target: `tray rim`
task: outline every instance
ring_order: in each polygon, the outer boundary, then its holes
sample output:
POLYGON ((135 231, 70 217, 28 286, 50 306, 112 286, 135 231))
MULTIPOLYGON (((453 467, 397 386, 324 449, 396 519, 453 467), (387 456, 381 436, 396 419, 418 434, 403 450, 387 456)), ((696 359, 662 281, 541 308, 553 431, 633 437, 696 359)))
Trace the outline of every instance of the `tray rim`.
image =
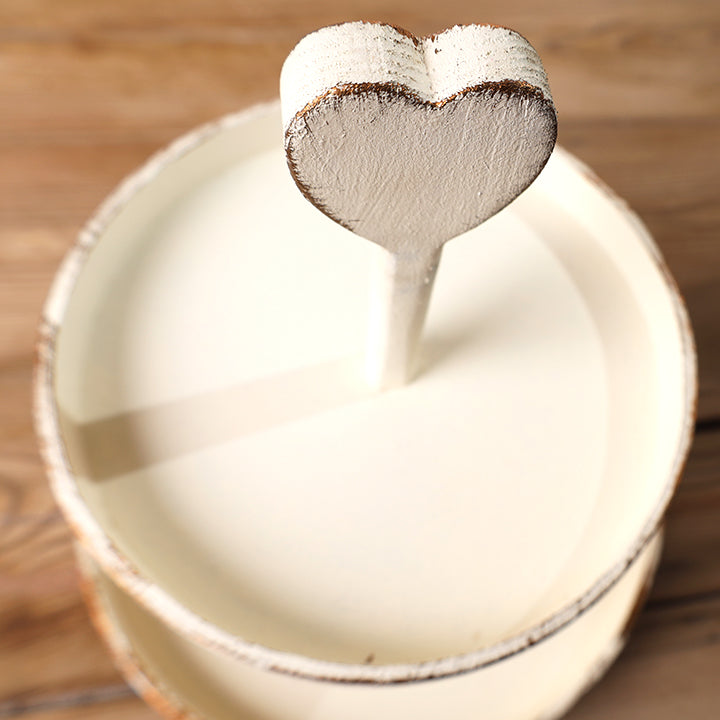
POLYGON ((554 151, 597 188, 629 222, 657 269, 670 297, 680 332, 685 376, 685 409, 682 429, 669 475, 657 505, 624 555, 574 600, 526 630, 477 650, 414 663, 371 665, 324 660, 255 644, 219 627, 187 607, 145 575, 117 548, 85 503, 76 484, 59 423, 54 390, 55 345, 67 304, 90 251, 124 206, 163 170, 224 130, 279 113, 278 99, 232 113, 193 129, 150 157, 142 166, 119 183, 87 221, 59 267, 47 297, 39 325, 34 378, 34 422, 44 466, 53 493, 76 539, 115 583, 174 630, 196 642, 266 670, 322 681, 379 684, 405 683, 457 675, 477 670, 508 658, 557 633, 588 610, 616 584, 657 531, 682 474, 692 440, 697 408, 697 355, 687 309, 679 289, 646 226, 625 201, 595 175, 591 169, 560 146, 554 151))

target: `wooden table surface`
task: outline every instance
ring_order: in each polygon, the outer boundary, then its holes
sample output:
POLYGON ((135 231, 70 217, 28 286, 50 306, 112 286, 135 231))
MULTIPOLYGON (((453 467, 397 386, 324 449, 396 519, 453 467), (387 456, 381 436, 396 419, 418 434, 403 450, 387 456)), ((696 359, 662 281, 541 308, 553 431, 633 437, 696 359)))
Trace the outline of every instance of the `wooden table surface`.
POLYGON ((472 1, 466 0, 348 0, 347 4, 314 0, 121 0, 0 0, 0 718, 142 720, 155 715, 125 686, 91 627, 79 595, 67 529, 49 493, 36 448, 31 419, 31 383, 36 321, 53 273, 84 219, 118 180, 160 146, 199 123, 276 95, 281 61, 301 35, 323 25, 353 19, 385 20, 424 35, 457 23, 490 22, 515 27, 532 41, 546 64, 560 116, 560 142, 587 162, 640 213, 654 234, 687 300, 696 334, 700 361, 700 398, 696 440, 683 482, 669 512, 666 548, 657 583, 627 649, 603 681, 568 714, 572 720, 709 720, 720 717, 720 96, 720 4, 715 0, 472 1))

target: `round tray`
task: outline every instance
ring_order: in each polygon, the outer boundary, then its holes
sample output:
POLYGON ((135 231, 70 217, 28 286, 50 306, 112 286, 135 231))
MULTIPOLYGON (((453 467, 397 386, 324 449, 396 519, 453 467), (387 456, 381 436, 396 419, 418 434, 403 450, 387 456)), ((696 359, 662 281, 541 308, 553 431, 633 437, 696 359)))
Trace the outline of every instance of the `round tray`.
POLYGON ((59 272, 44 314, 36 390, 38 426, 56 497, 81 543, 111 578, 176 631, 232 657, 283 673, 347 682, 393 683, 455 675, 513 656, 576 620, 617 582, 656 532, 688 452, 696 393, 695 358, 684 306, 652 241, 637 218, 572 157, 558 148, 536 183, 505 211, 446 246, 428 318, 418 380, 393 392, 372 395, 361 383, 367 274, 377 248, 329 221, 301 198, 287 172, 282 151, 279 109, 275 103, 227 118, 183 138, 125 182, 91 220, 59 272))

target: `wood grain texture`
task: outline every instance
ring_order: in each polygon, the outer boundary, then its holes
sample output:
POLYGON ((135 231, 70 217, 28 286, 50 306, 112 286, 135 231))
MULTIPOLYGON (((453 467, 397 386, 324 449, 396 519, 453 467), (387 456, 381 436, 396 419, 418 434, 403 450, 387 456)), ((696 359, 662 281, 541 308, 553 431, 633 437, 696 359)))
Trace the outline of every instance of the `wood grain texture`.
POLYGON ((462 0, 433 3, 428 0, 351 0, 343 6, 318 0, 288 3, 277 0, 127 0, 117 3, 82 0, 4 0, 0 5, 0 576, 0 718, 21 717, 31 720, 148 720, 155 714, 129 694, 91 629, 78 594, 67 532, 50 496, 37 454, 31 425, 30 394, 36 321, 54 269, 84 219, 116 182, 162 144, 199 123, 275 95, 282 60, 302 35, 322 25, 356 19, 382 20, 425 35, 460 22, 494 22, 518 28, 538 50, 547 69, 560 118, 560 142, 588 163, 640 213, 657 239, 688 301, 700 353, 700 429, 681 488, 669 512, 666 550, 656 586, 627 649, 605 679, 567 716, 572 720, 710 720, 720 709, 720 364, 720 157, 720 5, 704 0, 591 0, 586 3, 487 0, 482 6, 462 0))

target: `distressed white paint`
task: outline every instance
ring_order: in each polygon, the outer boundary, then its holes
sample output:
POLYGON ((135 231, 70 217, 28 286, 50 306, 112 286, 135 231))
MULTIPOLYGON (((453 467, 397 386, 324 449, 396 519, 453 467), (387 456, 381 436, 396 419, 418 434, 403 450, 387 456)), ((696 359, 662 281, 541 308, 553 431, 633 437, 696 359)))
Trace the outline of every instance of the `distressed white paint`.
POLYGON ((536 184, 512 208, 451 246, 428 329, 433 338, 423 381, 359 403, 326 367, 351 350, 365 311, 352 292, 332 296, 332 289, 361 287, 365 246, 301 202, 285 171, 277 136, 279 107, 244 112, 189 136, 146 165, 108 202, 81 241, 90 250, 64 266, 49 303, 36 384, 38 429, 57 499, 81 541, 113 579, 175 631, 242 663, 317 678, 394 682, 450 675, 486 666, 579 622, 622 576, 657 528, 688 450, 696 385, 692 339, 683 305, 647 232, 626 206, 591 178, 589 171, 559 149, 536 184), (123 428, 89 466, 82 433, 102 429, 123 428), (253 608, 232 590, 233 585, 268 593, 264 624, 253 623, 253 608), (133 475, 113 475, 112 465, 127 452, 145 464, 133 475), (569 535, 587 501, 595 505, 578 544, 569 535), (438 574, 467 583, 467 592, 447 592, 438 574), (475 642, 466 627, 481 621, 484 642, 475 642), (561 570, 545 595, 534 584, 561 570), (452 502, 450 491, 468 493, 473 502, 452 502), (589 499, 587 489, 602 472, 598 494, 589 499), (601 385, 584 380, 599 369, 601 385), (374 650, 375 664, 361 663, 374 650))
POLYGON ((355 22, 321 29, 304 38, 288 57, 282 70, 281 87, 287 154, 297 184, 313 203, 342 225, 385 248, 394 257, 378 259, 377 279, 373 287, 367 353, 370 384, 388 388, 403 383, 412 372, 412 360, 423 323, 442 244, 476 226, 506 206, 532 182, 547 161, 555 141, 556 119, 545 74, 537 54, 526 40, 511 30, 490 26, 457 26, 438 36, 417 40, 389 25, 355 22), (509 81, 522 84, 516 91, 501 91, 492 84, 509 81))

